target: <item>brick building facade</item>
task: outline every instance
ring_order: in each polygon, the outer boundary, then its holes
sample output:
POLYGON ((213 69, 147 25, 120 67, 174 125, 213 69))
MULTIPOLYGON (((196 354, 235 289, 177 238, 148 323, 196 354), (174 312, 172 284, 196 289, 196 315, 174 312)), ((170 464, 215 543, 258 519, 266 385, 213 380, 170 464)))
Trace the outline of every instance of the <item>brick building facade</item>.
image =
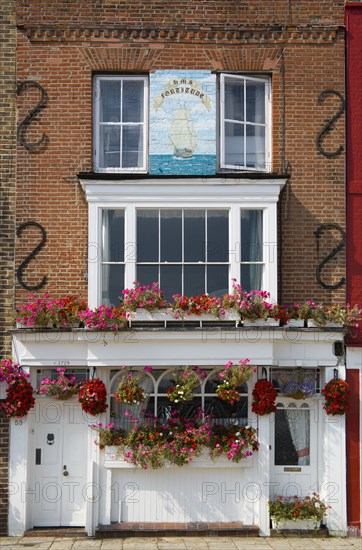
MULTIPOLYGON (((158 278, 165 291, 206 292, 230 288, 232 276, 246 287, 269 290, 273 300, 286 305, 310 299, 328 305, 345 303, 345 285, 339 284, 345 273, 344 247, 326 261, 331 251, 339 244, 345 224, 344 110, 327 129, 344 96, 344 1, 269 2, 261 7, 259 1, 169 2, 166 14, 163 2, 39 2, 17 1, 17 82, 37 82, 45 93, 39 114, 21 129, 17 155, 16 223, 37 222, 46 230, 47 242, 21 273, 26 286, 36 285, 46 276, 46 284, 35 295, 56 298, 71 294, 87 300, 91 308, 110 303, 137 279, 147 284, 158 278), (214 259, 195 260, 194 248, 187 261, 187 223, 205 223, 206 235, 215 235, 202 246, 217 245, 214 259), (169 230, 172 241, 165 256, 153 257, 151 233, 164 243, 169 230), (243 228, 249 236, 248 246, 264 250, 259 254, 242 248, 243 228), (174 256, 178 238, 182 244, 182 258, 174 256), (177 95, 183 96, 175 110, 171 103, 177 95), (115 237, 114 246, 104 244, 115 237)), ((267 490, 251 503, 244 498, 243 511, 230 502, 219 514, 200 505, 200 494, 186 494, 194 511, 186 510, 178 489, 171 496, 173 510, 180 499, 180 509, 169 517, 165 502, 148 478, 136 477, 140 506, 127 506, 127 496, 112 501, 107 482, 122 488, 130 479, 122 465, 117 467, 88 444, 92 437, 88 433, 87 476, 81 483, 97 483, 103 490, 99 507, 86 504, 81 515, 68 516, 60 506, 32 506, 18 494, 13 494, 13 505, 21 519, 12 517, 10 531, 13 535, 37 525, 85 525, 88 533, 111 522, 134 521, 236 521, 258 525, 262 534, 269 534, 268 498, 294 483, 305 493, 314 485, 326 499, 330 483, 336 483, 340 498, 327 523, 331 532, 346 532, 344 432, 344 419, 325 426, 320 396, 305 405, 319 414, 318 428, 309 421, 310 442, 294 442, 297 477, 268 449, 276 447, 274 425, 264 418, 255 421, 262 442, 259 454, 240 474, 230 470, 229 483, 246 485, 249 478, 267 490), (157 515, 146 514, 146 495, 150 490, 161 498, 157 515)), ((334 353, 333 343, 343 340, 343 333, 319 330, 239 332, 220 338, 221 332, 203 336, 190 326, 182 333, 168 327, 153 332, 148 326, 139 329, 134 347, 126 345, 127 338, 97 337, 93 343, 79 333, 14 333, 14 355, 31 374, 34 386, 40 373, 56 366, 95 370, 111 392, 121 364, 136 369, 152 363, 162 379, 167 369, 197 363, 211 370, 246 355, 271 378, 275 368, 309 368, 322 384, 336 374, 344 377, 345 362, 334 353)), ((14 430, 10 447, 12 477, 18 466, 14 456, 29 456, 29 464, 20 466, 19 478, 33 490, 44 483, 31 453, 42 446, 41 439, 50 426, 40 419, 45 402, 39 401, 36 418, 14 430)), ((39 242, 39 227, 26 227, 16 242, 16 267, 39 242)), ((40 88, 29 84, 17 97, 19 125, 39 100, 40 88)), ((28 289, 16 284, 16 304, 27 300, 28 289)), ((157 478, 156 486, 169 487, 166 473, 157 478)), ((214 476, 220 488, 225 472, 221 468, 214 476)), ((244 401, 250 410, 250 386, 244 401)), ((281 399, 280 410, 291 404, 281 399)), ((61 434, 72 430, 64 423, 61 434)), ((207 482, 207 475, 200 470, 200 478, 207 482)), ((203 404, 209 396, 201 394, 203 404)))
MULTIPOLYGON (((0 350, 1 357, 11 354, 11 341, 10 330, 12 326, 14 299, 14 265, 15 231, 16 147, 16 131, 15 120, 16 98, 15 94, 16 84, 16 28, 15 1, 5 1, 2 6, 2 19, 0 25, 1 48, 0 59, 3 70, 0 85, 0 93, 2 108, 2 130, 0 138, 1 206, 0 226, 2 267, 0 277, 0 283, 2 295, 0 306, 0 350)), ((8 474, 8 453, 9 421, 0 414, 0 534, 7 534, 7 524, 8 502, 7 496, 8 474)))

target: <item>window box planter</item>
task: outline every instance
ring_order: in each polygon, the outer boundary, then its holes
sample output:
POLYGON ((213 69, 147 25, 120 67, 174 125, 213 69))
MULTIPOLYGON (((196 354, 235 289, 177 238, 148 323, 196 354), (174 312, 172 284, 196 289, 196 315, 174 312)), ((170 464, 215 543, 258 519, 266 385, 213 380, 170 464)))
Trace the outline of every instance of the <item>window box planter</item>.
POLYGON ((304 328, 305 326, 305 320, 303 319, 289 319, 286 325, 287 327, 300 328, 304 328))
POLYGON ((161 322, 165 323, 180 322, 186 323, 191 322, 198 322, 201 326, 204 321, 220 322, 225 321, 231 321, 235 322, 237 327, 240 320, 239 313, 235 310, 226 310, 224 315, 220 317, 209 313, 203 313, 200 315, 193 314, 175 315, 175 310, 168 308, 150 311, 140 308, 139 307, 136 311, 131 313, 130 320, 130 324, 131 326, 133 321, 152 322, 161 322))
POLYGON ((268 327, 279 327, 279 320, 277 320, 272 318, 269 318, 265 319, 245 320, 242 321, 242 325, 245 327, 253 327, 257 326, 268 327))
MULTIPOLYGON (((219 457, 212 461, 209 456, 209 452, 206 448, 199 456, 195 458, 188 464, 184 466, 178 466, 173 464, 165 465, 164 468, 178 468, 178 470, 182 470, 186 468, 228 468, 252 467, 252 456, 246 458, 237 463, 233 462, 224 456, 219 457)), ((125 461, 122 455, 117 455, 118 449, 117 447, 105 447, 104 454, 104 467, 113 469, 120 468, 137 469, 141 470, 141 468, 137 468, 136 466, 125 461)))
POLYGON ((297 521, 287 519, 276 521, 272 516, 272 528, 278 531, 283 530, 320 530, 320 521, 312 518, 308 519, 296 520, 297 521))

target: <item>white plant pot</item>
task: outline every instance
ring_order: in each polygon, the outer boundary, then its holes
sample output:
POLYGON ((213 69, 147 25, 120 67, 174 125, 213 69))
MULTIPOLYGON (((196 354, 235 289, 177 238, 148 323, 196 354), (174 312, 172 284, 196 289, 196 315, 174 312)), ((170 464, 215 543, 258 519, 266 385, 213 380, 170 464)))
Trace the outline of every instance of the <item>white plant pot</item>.
POLYGON ((281 520, 277 523, 272 517, 272 525, 273 529, 282 530, 314 530, 320 528, 320 521, 312 519, 296 520, 297 521, 289 520, 281 520))

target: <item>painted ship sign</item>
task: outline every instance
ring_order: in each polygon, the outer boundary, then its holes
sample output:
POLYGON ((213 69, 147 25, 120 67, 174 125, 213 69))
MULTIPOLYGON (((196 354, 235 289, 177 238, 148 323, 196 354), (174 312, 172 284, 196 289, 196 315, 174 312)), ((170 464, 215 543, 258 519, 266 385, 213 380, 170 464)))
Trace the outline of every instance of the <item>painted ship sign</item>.
POLYGON ((206 175, 215 174, 216 170, 216 77, 208 71, 157 71, 150 76, 150 174, 179 175, 206 175))

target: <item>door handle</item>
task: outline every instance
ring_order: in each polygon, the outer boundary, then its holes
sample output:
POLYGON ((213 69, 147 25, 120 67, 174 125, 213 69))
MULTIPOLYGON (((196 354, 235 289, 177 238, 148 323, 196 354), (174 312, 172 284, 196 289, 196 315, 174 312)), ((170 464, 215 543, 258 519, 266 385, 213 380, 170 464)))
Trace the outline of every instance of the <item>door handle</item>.
POLYGON ((63 476, 65 476, 65 477, 69 475, 69 471, 68 473, 67 468, 65 464, 63 467, 63 476))

